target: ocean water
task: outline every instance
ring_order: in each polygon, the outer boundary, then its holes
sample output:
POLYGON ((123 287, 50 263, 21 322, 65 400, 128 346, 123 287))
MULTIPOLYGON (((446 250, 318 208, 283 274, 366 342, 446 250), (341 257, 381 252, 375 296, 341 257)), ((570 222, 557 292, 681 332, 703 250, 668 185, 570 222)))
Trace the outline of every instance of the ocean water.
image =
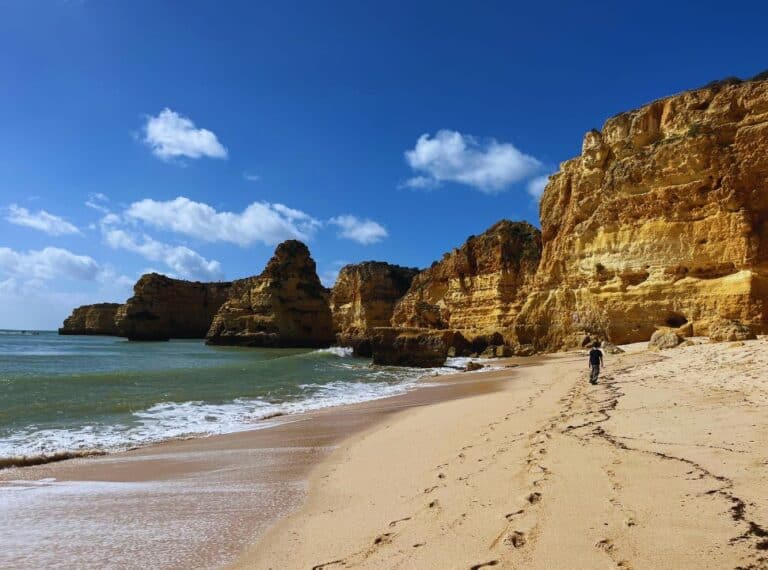
POLYGON ((206 346, 203 341, 187 340, 153 343, 134 343, 121 338, 88 336, 59 336, 51 331, 27 335, 17 331, 0 331, 0 458, 98 450, 116 450, 179 437, 227 433, 266 426, 270 417, 387 397, 408 391, 425 374, 425 370, 372 366, 369 360, 353 357, 348 349, 336 348, 317 350, 287 349, 252 349, 206 346))

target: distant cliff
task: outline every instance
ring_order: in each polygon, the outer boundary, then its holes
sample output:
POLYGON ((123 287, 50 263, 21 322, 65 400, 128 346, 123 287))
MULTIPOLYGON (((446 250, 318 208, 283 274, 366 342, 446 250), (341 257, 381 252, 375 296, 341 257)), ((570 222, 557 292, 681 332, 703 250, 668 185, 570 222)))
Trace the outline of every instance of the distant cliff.
POLYGON ((395 308, 391 325, 398 327, 416 327, 459 330, 467 337, 497 333, 512 341, 514 320, 522 305, 537 268, 541 251, 541 239, 539 231, 528 223, 502 220, 478 236, 472 236, 459 248, 445 254, 442 259, 415 277, 408 291, 395 308))
POLYGON ((374 327, 389 327, 395 305, 408 290, 414 278, 420 271, 415 268, 408 268, 381 262, 370 261, 346 266, 341 269, 331 293, 330 302, 337 342, 340 346, 351 346, 359 356, 371 356, 370 337, 374 327))
POLYGON ((116 303, 98 303, 100 304, 85 305, 74 309, 72 315, 65 320, 62 327, 57 331, 62 335, 101 335, 116 336, 120 334, 115 323, 115 317, 120 305, 116 303))
POLYGON ((118 309, 115 319, 116 325, 121 336, 125 336, 131 340, 167 340, 171 338, 204 338, 216 313, 227 298, 233 283, 227 282, 201 283, 174 279, 154 273, 142 275, 134 287, 134 295, 118 309))
POLYGON ((658 325, 678 327, 690 322, 694 334, 708 334, 710 324, 721 318, 738 320, 757 332, 767 332, 768 308, 768 80, 744 82, 727 81, 662 99, 607 120, 601 131, 593 130, 585 134, 581 156, 565 162, 551 179, 541 200, 541 224, 544 244, 541 262, 531 293, 515 324, 518 337, 542 350, 555 350, 576 345, 588 334, 606 337, 617 343, 647 341, 658 325))
POLYGON ((334 343, 333 323, 329 304, 329 291, 322 286, 316 272, 316 267, 305 244, 295 240, 290 240, 280 244, 264 270, 258 277, 249 278, 235 288, 229 298, 216 314, 206 336, 208 344, 271 347, 327 347, 334 343))
POLYGON ((61 329, 62 334, 122 334, 132 339, 207 338, 209 343, 255 346, 328 346, 336 340, 383 364, 431 365, 449 354, 527 354, 581 346, 597 337, 620 344, 648 340, 659 327, 675 328, 675 334, 723 336, 723 329, 746 335, 768 332, 768 80, 764 74, 750 81, 727 80, 665 98, 608 119, 601 130, 588 131, 583 140, 581 155, 563 163, 549 181, 540 203, 541 232, 528 223, 503 220, 449 253, 423 272, 375 261, 344 267, 331 293, 321 285, 307 247, 296 240, 282 243, 262 274, 231 283, 189 283, 152 274, 140 278, 132 298, 124 306, 102 305, 77 308, 61 329), (110 311, 115 311, 114 328, 110 323, 110 311))

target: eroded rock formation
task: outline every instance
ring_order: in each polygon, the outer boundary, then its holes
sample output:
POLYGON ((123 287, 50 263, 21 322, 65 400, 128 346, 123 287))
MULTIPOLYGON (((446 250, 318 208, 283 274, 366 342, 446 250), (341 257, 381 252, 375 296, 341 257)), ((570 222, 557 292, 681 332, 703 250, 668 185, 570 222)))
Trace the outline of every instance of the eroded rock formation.
POLYGON ((337 344, 354 348, 356 354, 363 356, 372 356, 370 338, 374 327, 389 327, 395 305, 405 294, 419 270, 380 262, 369 262, 347 265, 341 269, 331 293, 330 302, 337 344))
POLYGON ((119 336, 119 330, 115 323, 115 318, 120 305, 116 303, 100 303, 98 304, 84 305, 74 309, 72 315, 65 320, 62 327, 57 332, 62 335, 96 335, 119 336))
POLYGON ((268 347, 326 347, 333 343, 334 337, 328 290, 323 287, 317 275, 315 265, 305 244, 295 240, 290 240, 280 244, 264 270, 259 276, 247 279, 232 288, 232 293, 216 314, 206 336, 207 343, 213 344, 268 347))
POLYGON ((535 284, 515 324, 518 338, 543 350, 556 350, 577 344, 586 332, 619 343, 647 341, 658 326, 678 327, 691 322, 695 335, 707 335, 712 322, 721 318, 737 320, 757 332, 765 332, 768 312, 768 80, 744 82, 727 81, 660 100, 607 120, 601 131, 589 131, 584 138, 581 156, 563 163, 558 173, 551 177, 541 201, 543 252, 535 284))
POLYGON ((466 342, 457 331, 442 329, 409 328, 395 327, 384 327, 374 329, 370 341, 372 346, 373 364, 414 367, 438 367, 444 364, 448 355, 449 348, 457 344, 466 342))
POLYGON ((409 290, 396 306, 392 320, 392 326, 458 330, 469 340, 498 333, 508 342, 513 342, 513 325, 538 266, 541 249, 540 232, 528 223, 502 220, 480 235, 470 237, 464 245, 444 255, 443 259, 415 277, 409 290))
POLYGON ((204 338, 217 311, 227 299, 232 283, 226 282, 203 283, 174 279, 155 273, 151 273, 142 276, 134 286, 134 296, 118 309, 115 321, 121 336, 125 336, 132 340, 167 340, 171 338, 204 338))

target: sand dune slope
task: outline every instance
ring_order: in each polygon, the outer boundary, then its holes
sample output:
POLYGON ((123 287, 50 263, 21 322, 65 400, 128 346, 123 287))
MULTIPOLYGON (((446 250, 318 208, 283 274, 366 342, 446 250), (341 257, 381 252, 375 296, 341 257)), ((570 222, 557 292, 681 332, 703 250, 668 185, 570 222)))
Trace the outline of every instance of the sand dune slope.
POLYGON ((409 410, 348 441, 315 471, 306 508, 273 528, 237 565, 250 568, 561 568, 768 568, 768 343, 759 339, 739 346, 705 344, 652 354, 638 349, 609 359, 605 379, 598 387, 587 384, 585 359, 581 354, 547 358, 542 363, 501 373, 508 379, 501 392, 409 410))

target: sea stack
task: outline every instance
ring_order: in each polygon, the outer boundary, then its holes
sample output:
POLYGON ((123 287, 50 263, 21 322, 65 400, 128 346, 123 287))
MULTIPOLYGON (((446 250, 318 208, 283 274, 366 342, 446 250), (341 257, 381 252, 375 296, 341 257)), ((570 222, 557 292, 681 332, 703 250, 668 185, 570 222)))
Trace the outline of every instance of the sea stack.
POLYGON ((221 307, 215 316, 206 337, 208 344, 262 347, 327 347, 334 343, 333 323, 329 304, 329 291, 322 286, 316 272, 316 266, 306 245, 299 241, 289 240, 280 244, 264 270, 259 276, 247 279, 234 288, 229 298, 221 307))
POLYGON ((97 303, 99 304, 83 305, 73 310, 72 315, 65 320, 62 327, 57 330, 60 335, 96 335, 119 336, 119 330, 115 323, 116 314, 121 305, 117 303, 97 303))
POLYGON ((419 273, 419 269, 403 267, 382 262, 370 261, 344 266, 340 271, 330 297, 330 302, 337 342, 340 346, 352 347, 358 356, 372 356, 370 340, 374 327, 389 327, 395 305, 408 290, 415 276, 419 273))
POLYGON ((542 258, 532 292, 517 320, 516 331, 521 341, 549 351, 577 346, 591 334, 610 339, 616 344, 647 341, 658 327, 687 327, 694 335, 707 335, 713 323, 725 319, 739 322, 753 332, 766 332, 768 312, 768 225, 768 81, 758 78, 752 81, 728 80, 660 100, 608 119, 600 131, 592 130, 585 135, 580 156, 562 164, 560 170, 551 177, 541 200, 541 224, 544 244, 542 258))

